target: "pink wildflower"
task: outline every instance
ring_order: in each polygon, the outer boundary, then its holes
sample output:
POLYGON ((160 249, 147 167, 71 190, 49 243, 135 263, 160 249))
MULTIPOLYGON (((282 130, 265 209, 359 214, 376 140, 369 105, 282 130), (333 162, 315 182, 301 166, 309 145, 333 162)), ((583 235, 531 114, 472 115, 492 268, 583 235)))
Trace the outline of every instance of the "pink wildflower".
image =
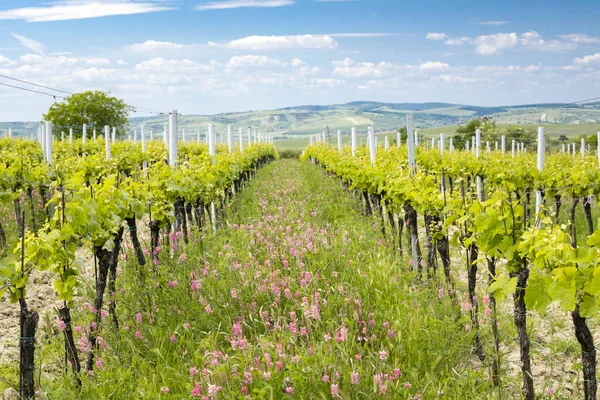
POLYGON ((336 398, 340 396, 339 393, 339 388, 338 384, 333 384, 330 386, 331 392, 331 394, 333 398, 336 398))
POLYGON ((379 352, 379 356, 380 360, 387 360, 387 356, 388 356, 387 352, 384 350, 382 350, 379 352))
POLYGON ((66 329, 66 325, 64 321, 63 320, 59 320, 57 323, 58 327, 61 331, 66 329))
POLYGON ((164 394, 165 394, 169 393, 170 389, 168 387, 164 386, 161 388, 161 392, 164 394))
POLYGON ((197 382, 196 382, 194 387, 191 393, 191 396, 194 397, 200 397, 200 392, 201 394, 202 389, 199 383, 197 382))
POLYGON ((352 372, 350 378, 351 376, 351 384, 356 385, 358 385, 359 381, 359 374, 356 372, 352 372))
POLYGON ((142 338, 142 334, 138 329, 135 333, 135 337, 136 339, 140 339, 142 338))

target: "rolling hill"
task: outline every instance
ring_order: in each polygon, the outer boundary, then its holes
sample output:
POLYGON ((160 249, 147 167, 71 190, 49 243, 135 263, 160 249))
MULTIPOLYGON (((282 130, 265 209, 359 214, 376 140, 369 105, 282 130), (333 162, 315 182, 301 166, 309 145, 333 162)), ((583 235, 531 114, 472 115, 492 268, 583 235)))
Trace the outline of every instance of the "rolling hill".
MULTIPOLYGON (((328 127, 334 132, 338 129, 346 131, 354 125, 359 131, 363 131, 372 124, 378 132, 392 131, 405 124, 406 113, 414 113, 415 126, 426 132, 436 132, 438 127, 449 127, 448 131, 471 118, 485 115, 490 116, 500 124, 549 124, 556 125, 555 133, 570 135, 595 132, 600 122, 600 102, 581 105, 552 103, 494 107, 484 107, 437 102, 423 103, 387 103, 364 101, 356 101, 344 104, 295 106, 278 109, 216 114, 218 115, 181 115, 179 121, 179 126, 186 129, 190 136, 195 136, 199 130, 203 136, 208 123, 214 123, 218 133, 224 132, 227 124, 233 125, 236 129, 240 126, 254 128, 281 138, 290 138, 323 131, 328 127)), ((144 125, 156 135, 160 134, 167 123, 167 116, 131 117, 130 128, 135 129, 144 125)), ((10 125, 14 135, 35 135, 36 122, 0 122, 0 132, 5 131, 10 125)))

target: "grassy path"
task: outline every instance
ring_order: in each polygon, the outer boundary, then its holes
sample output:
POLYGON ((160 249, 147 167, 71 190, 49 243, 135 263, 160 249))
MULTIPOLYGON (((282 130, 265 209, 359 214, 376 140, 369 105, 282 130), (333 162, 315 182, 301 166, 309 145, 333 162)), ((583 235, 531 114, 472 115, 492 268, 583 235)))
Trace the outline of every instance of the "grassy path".
MULTIPOLYGON (((117 310, 121 327, 117 330, 108 316, 100 328, 102 348, 96 371, 84 379, 80 392, 69 378, 45 382, 44 388, 49 399, 86 398, 142 399, 233 398, 327 398, 462 399, 486 398, 492 390, 485 371, 473 371, 470 338, 463 321, 455 321, 451 300, 437 289, 414 285, 414 279, 404 266, 397 265, 391 246, 382 240, 380 226, 361 214, 359 204, 339 184, 314 165, 283 159, 263 168, 236 199, 216 235, 204 238, 194 235, 187 246, 180 237, 171 243, 173 258, 163 246, 158 265, 140 270, 129 252, 118 279, 117 310)), ((76 339, 81 351, 86 350, 85 327, 92 321, 88 303, 81 302, 76 321, 76 339)), ((41 352, 41 360, 60 359, 62 338, 57 334, 41 352)))

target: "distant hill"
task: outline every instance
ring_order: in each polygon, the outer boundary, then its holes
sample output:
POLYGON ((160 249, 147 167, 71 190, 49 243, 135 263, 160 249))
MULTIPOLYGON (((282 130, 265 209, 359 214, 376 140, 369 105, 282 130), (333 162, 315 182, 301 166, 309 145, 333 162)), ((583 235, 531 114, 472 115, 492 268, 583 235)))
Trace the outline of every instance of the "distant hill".
MULTIPOLYGON (((294 106, 272 110, 265 110, 209 115, 184 115, 180 117, 179 124, 190 136, 194 136, 200 131, 203 135, 209 122, 215 124, 217 132, 224 132, 228 123, 234 126, 236 134, 239 127, 250 127, 281 137, 290 137, 323 131, 328 127, 333 131, 340 129, 345 131, 354 126, 361 132, 369 126, 374 126, 377 132, 392 131, 405 124, 406 113, 413 113, 416 127, 423 129, 461 124, 473 117, 490 116, 500 124, 567 124, 571 125, 600 123, 600 102, 581 105, 555 103, 489 107, 483 107, 439 102, 419 103, 387 103, 367 101, 355 101, 346 104, 294 106)), ((143 125, 157 135, 161 133, 167 122, 167 116, 132 117, 129 124, 133 130, 143 125)), ((12 126, 14 135, 35 135, 37 124, 33 122, 16 122, 4 123, 0 122, 0 134, 12 126)))

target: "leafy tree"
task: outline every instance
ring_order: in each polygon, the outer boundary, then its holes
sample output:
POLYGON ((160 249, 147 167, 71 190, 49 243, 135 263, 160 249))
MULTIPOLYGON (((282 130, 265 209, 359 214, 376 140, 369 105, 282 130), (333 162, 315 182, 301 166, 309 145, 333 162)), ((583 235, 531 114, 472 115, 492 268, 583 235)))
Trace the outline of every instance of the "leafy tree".
POLYGON ((483 117, 479 118, 474 118, 470 120, 464 125, 458 127, 454 136, 453 137, 453 143, 456 148, 464 148, 467 141, 470 141, 472 136, 475 136, 476 130, 481 128, 482 136, 482 141, 490 140, 491 141, 497 137, 497 130, 496 123, 489 117, 483 117))
MULTIPOLYGON (((513 139, 517 142, 523 142, 526 146, 530 146, 537 143, 537 128, 534 126, 514 125, 510 125, 505 128, 503 134, 506 136, 507 146, 513 139)), ((546 134, 546 140, 548 137, 546 134)))
POLYGON ((563 135, 559 135, 561 136, 557 139, 560 141, 564 143, 565 142, 569 140, 567 136, 563 135))
MULTIPOLYGON (((67 127, 80 128, 83 124, 87 124, 91 128, 102 129, 106 125, 116 128, 118 136, 124 135, 128 129, 129 113, 134 109, 122 100, 115 97, 111 97, 107 93, 100 91, 88 91, 80 93, 76 93, 67 97, 61 102, 56 102, 52 104, 47 113, 43 115, 44 120, 49 121, 54 125, 62 127, 67 127)), ((74 137, 81 137, 82 133, 82 129, 74 129, 74 137)))
MULTIPOLYGON (((407 144, 407 129, 406 127, 402 127, 398 129, 398 131, 400 134, 401 143, 407 144)), ((394 144, 397 139, 396 137, 394 140, 394 144)))

